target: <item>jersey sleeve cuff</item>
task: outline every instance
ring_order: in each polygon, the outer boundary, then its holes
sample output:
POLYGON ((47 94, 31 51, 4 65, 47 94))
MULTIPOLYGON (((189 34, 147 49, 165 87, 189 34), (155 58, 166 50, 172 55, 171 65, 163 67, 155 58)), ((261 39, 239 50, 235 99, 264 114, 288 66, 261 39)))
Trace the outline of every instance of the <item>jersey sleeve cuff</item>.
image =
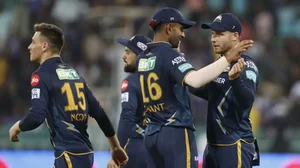
POLYGON ((184 83, 186 76, 187 78, 187 75, 196 70, 192 69, 186 73, 183 78, 182 82, 182 86, 186 86, 185 81, 184 83))

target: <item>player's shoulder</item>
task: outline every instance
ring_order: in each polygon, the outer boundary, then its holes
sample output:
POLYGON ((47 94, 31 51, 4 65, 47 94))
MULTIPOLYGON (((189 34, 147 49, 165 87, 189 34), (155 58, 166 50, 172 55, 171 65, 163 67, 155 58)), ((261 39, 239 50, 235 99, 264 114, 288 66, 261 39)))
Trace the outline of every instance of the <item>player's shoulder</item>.
POLYGON ((40 66, 40 67, 31 74, 31 86, 36 86, 41 83, 42 83, 42 82, 46 84, 49 83, 50 79, 49 81, 49 73, 48 69, 44 68, 40 66))
POLYGON ((136 72, 134 73, 132 73, 125 78, 125 80, 131 81, 132 83, 136 83, 137 80, 138 82, 138 73, 136 72))
POLYGON ((165 46, 163 46, 160 48, 160 52, 165 55, 165 54, 170 57, 175 56, 176 58, 177 55, 181 55, 181 53, 177 50, 173 48, 165 46))
POLYGON ((257 72, 258 72, 258 69, 253 59, 254 58, 252 58, 248 55, 244 53, 241 55, 242 59, 243 57, 246 64, 246 68, 249 69, 251 69, 257 72))
POLYGON ((154 52, 153 54, 158 55, 158 56, 162 55, 163 58, 173 57, 177 57, 176 56, 181 54, 181 53, 173 48, 172 48, 171 44, 164 42, 156 42, 158 43, 152 42, 154 43, 148 43, 147 46, 148 48, 147 49, 154 52))
POLYGON ((241 57, 244 58, 245 61, 250 61, 254 62, 253 58, 248 55, 249 54, 243 53, 242 53, 241 57))
POLYGON ((137 90, 139 86, 138 73, 132 73, 123 80, 121 86, 121 91, 124 92, 129 91, 133 91, 137 90))

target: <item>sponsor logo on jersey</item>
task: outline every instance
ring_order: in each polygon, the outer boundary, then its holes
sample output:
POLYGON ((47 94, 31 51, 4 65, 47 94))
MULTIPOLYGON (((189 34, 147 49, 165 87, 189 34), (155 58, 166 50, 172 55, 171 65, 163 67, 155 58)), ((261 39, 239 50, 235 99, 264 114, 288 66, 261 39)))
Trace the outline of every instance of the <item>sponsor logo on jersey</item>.
POLYGON ((31 79, 31 86, 35 86, 38 85, 38 84, 40 80, 40 79, 39 75, 35 74, 34 74, 31 79))
POLYGON ((181 65, 177 68, 182 72, 182 73, 191 68, 193 68, 193 66, 192 65, 188 63, 185 63, 181 65))
POLYGON ((31 98, 34 99, 39 99, 40 97, 40 89, 38 88, 32 88, 31 93, 31 98))
POLYGON ((255 64, 251 61, 246 61, 245 64, 246 62, 246 67, 249 68, 254 69, 257 73, 258 71, 258 70, 255 64))
POLYGON ((256 82, 257 76, 255 72, 251 70, 246 70, 246 77, 250 80, 252 80, 255 84, 256 82))
POLYGON ((223 84, 225 84, 225 80, 226 82, 225 78, 216 77, 213 81, 216 83, 223 84))
POLYGON ((155 66, 156 56, 152 57, 151 57, 147 59, 143 58, 139 60, 138 69, 138 71, 148 71, 153 70, 155 66))
POLYGON ((57 77, 58 75, 59 80, 73 80, 80 79, 80 78, 77 72, 73 69, 56 69, 57 77))
POLYGON ((186 62, 186 59, 184 57, 180 56, 177 57, 172 60, 172 64, 175 65, 176 64, 177 65, 182 62, 186 62))
POLYGON ((128 81, 126 80, 125 79, 122 83, 121 87, 121 91, 125 91, 127 89, 128 85, 128 81))
POLYGON ((129 100, 129 92, 125 92, 121 94, 121 103, 126 102, 130 101, 129 100))

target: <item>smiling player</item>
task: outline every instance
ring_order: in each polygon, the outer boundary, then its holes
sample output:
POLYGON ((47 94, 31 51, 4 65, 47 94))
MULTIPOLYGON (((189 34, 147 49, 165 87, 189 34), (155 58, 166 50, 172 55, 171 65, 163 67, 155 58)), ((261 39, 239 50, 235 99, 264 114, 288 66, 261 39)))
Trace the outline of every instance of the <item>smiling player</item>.
POLYGON ((180 42, 184 39, 185 35, 183 30, 192 27, 196 23, 184 19, 182 15, 177 9, 165 7, 154 13, 150 25, 154 32, 154 39, 152 43, 148 43, 146 50, 140 54, 137 60, 139 80, 141 86, 142 96, 145 108, 148 125, 145 134, 145 142, 147 153, 147 163, 152 164, 158 168, 168 167, 177 168, 198 168, 198 155, 194 131, 193 119, 190 107, 188 89, 184 86, 189 85, 193 87, 200 87, 211 81, 221 73, 230 63, 239 59, 241 53, 252 46, 253 41, 249 40, 241 41, 230 54, 207 66, 197 71, 193 68, 191 64, 187 63, 182 54, 173 48, 178 48, 180 42))

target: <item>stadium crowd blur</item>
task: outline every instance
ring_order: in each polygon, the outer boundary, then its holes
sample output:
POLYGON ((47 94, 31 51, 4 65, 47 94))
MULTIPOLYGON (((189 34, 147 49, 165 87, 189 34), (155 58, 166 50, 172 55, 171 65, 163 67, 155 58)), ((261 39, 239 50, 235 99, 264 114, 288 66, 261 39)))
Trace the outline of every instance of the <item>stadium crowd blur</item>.
MULTIPOLYGON (((32 133, 26 133, 19 144, 13 144, 8 141, 8 127, 27 113, 30 103, 30 75, 39 66, 29 62, 29 53, 27 48, 30 43, 33 32, 32 28, 35 23, 44 22, 55 23, 63 29, 66 37, 66 42, 62 56, 63 60, 74 65, 84 77, 106 110, 116 127, 120 111, 119 94, 120 82, 125 75, 123 71, 123 63, 121 57, 124 49, 116 43, 116 38, 123 37, 127 38, 137 33, 143 34, 152 37, 152 33, 148 25, 151 14, 160 7, 168 6, 178 8, 186 18, 197 21, 198 26, 186 31, 186 38, 182 44, 181 50, 195 67, 199 68, 211 62, 217 57, 212 54, 209 38, 211 33, 205 30, 201 30, 199 25, 204 22, 210 22, 219 14, 225 12, 231 12, 237 15, 241 21, 243 26, 242 39, 253 39, 256 43, 247 53, 254 59, 260 72, 259 88, 251 116, 254 131, 263 152, 300 152, 300 89, 300 0, 160 0, 0 0, 0 139, 1 149, 10 149, 14 148, 23 149, 35 148, 40 149, 52 149, 48 140, 49 136, 45 126, 32 133)), ((191 95, 191 100, 199 145, 199 152, 203 151, 201 147, 205 144, 206 102, 191 95)), ((95 124, 90 126, 91 138, 96 149, 107 149, 103 136, 100 132, 98 126, 95 124)))

